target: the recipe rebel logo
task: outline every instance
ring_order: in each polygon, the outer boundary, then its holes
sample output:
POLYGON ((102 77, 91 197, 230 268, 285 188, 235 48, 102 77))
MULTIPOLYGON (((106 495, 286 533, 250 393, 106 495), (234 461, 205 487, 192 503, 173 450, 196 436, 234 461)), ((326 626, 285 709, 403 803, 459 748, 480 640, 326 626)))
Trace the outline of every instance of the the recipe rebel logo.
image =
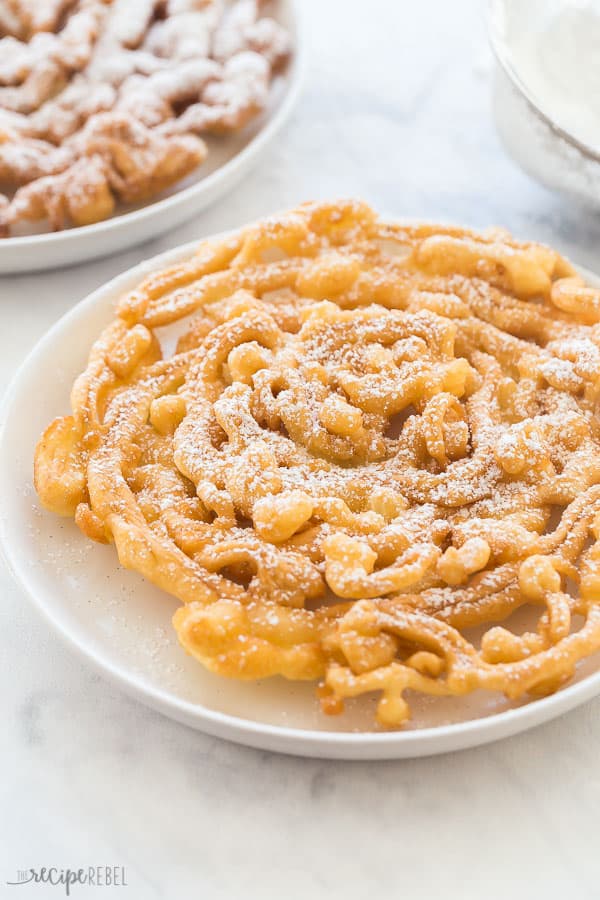
POLYGON ((30 868, 17 870, 16 879, 7 881, 7 886, 19 886, 27 884, 35 884, 46 886, 63 887, 66 896, 70 896, 72 888, 77 885, 92 887, 128 887, 125 866, 97 866, 76 869, 52 867, 30 868))

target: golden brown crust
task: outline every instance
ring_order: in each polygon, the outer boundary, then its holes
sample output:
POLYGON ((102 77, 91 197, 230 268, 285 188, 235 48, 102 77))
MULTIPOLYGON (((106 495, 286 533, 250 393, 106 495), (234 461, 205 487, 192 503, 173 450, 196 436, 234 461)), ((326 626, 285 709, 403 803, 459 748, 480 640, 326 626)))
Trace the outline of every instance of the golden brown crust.
POLYGON ((202 243, 192 259, 150 276, 120 300, 116 319, 98 340, 72 394, 73 414, 51 424, 36 450, 36 486, 44 505, 75 520, 93 540, 114 540, 120 560, 184 602, 173 621, 182 645, 213 672, 241 679, 280 674, 292 679, 322 679, 320 697, 325 711, 340 712, 343 698, 379 690, 378 721, 395 728, 409 716, 404 690, 459 695, 484 687, 514 698, 554 691, 572 675, 578 660, 600 649, 600 431, 597 410, 600 388, 600 293, 584 285, 569 264, 548 247, 515 241, 502 231, 476 232, 441 226, 401 226, 381 221, 361 202, 310 203, 214 243, 202 243), (499 623, 524 604, 539 611, 537 630, 522 635, 499 623), (159 343, 169 326, 179 326, 177 349, 163 357, 159 343), (475 645, 464 630, 482 627, 482 640, 475 645))

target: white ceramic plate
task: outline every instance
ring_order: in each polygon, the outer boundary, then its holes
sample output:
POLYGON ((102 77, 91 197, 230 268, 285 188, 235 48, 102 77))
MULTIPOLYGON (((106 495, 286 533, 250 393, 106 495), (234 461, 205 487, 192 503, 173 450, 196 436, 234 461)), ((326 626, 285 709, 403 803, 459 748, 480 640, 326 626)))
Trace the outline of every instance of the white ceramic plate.
MULTIPOLYGON (((70 386, 85 364, 89 346, 112 315, 113 299, 136 284, 147 272, 190 256, 196 242, 146 261, 109 283, 72 309, 44 337, 21 367, 8 391, 0 417, 0 534, 9 566, 24 591, 70 645, 128 693, 170 717, 206 732, 255 747, 310 756, 351 759, 378 759, 422 756, 478 745, 522 731, 550 719, 600 693, 600 653, 581 664, 574 682, 551 697, 516 706, 496 695, 479 692, 463 698, 416 697, 412 703, 414 718, 407 728, 394 733, 373 732, 374 700, 366 697, 350 704, 343 716, 331 718, 320 713, 312 685, 273 679, 257 683, 239 683, 214 676, 185 654, 178 643, 169 620, 179 602, 118 565, 114 547, 94 544, 84 537, 71 520, 63 520, 39 508, 32 484, 32 461, 35 442, 52 417, 68 412, 70 386)), ((583 272, 590 282, 600 285, 599 277, 583 272)))
POLYGON ((197 171, 162 194, 160 199, 135 208, 123 207, 119 214, 98 223, 57 232, 0 239, 0 274, 26 272, 59 267, 107 255, 144 242, 175 227, 204 209, 238 183, 256 163, 287 119, 299 95, 304 65, 304 55, 300 19, 294 0, 278 0, 275 10, 279 21, 290 30, 294 46, 293 55, 284 73, 275 79, 271 90, 269 108, 240 133, 221 138, 207 138, 210 153, 206 161, 197 171))

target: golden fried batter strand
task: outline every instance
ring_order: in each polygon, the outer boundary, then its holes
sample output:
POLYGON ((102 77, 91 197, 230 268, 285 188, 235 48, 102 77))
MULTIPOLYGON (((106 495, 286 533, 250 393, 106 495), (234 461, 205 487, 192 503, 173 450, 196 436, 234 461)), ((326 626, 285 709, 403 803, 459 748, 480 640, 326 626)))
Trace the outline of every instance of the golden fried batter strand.
MULTIPOLYGON (((308 204, 201 247, 189 260, 149 276, 120 300, 115 320, 98 339, 72 393, 72 414, 52 423, 36 448, 35 483, 43 504, 61 515, 72 515, 90 539, 114 542, 121 561, 182 601, 173 622, 183 647, 214 673, 245 680, 271 676, 320 681, 319 694, 324 711, 339 714, 346 698, 378 691, 378 723, 398 728, 410 715, 406 691, 445 696, 485 689, 516 698, 553 692, 572 676, 578 661, 600 649, 600 337, 597 325, 600 292, 586 285, 555 251, 493 230, 482 234, 451 227, 398 225, 379 220, 365 204, 350 202, 308 204), (535 631, 513 631, 509 615, 524 605, 538 615, 535 631), (468 636, 475 625, 483 634, 476 644, 468 636), (177 346, 166 335, 177 326, 177 346)), ((124 170, 97 137, 96 165, 124 170)))
MULTIPOLYGON (((48 219, 56 230, 68 224, 85 225, 104 219, 113 212, 116 198, 129 202, 141 201, 152 195, 157 189, 164 189, 192 171, 206 155, 206 147, 201 139, 188 135, 164 137, 123 116, 106 114, 95 116, 69 146, 54 150, 60 165, 68 158, 73 161, 60 171, 40 178, 20 188, 4 212, 0 212, 0 219, 10 225, 16 221, 48 219)), ((3 161, 2 148, 0 144, 0 168, 3 161)))

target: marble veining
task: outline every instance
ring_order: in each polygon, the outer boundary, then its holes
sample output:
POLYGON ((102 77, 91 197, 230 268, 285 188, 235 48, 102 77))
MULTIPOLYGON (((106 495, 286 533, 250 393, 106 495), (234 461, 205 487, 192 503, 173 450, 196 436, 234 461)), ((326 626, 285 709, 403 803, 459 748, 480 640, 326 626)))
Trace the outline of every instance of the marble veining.
MULTIPOLYGON (((528 898, 599 898, 598 811, 600 807, 600 699, 544 727, 487 747, 437 758, 385 763, 335 763, 285 757, 235 746, 187 729, 128 699, 72 655, 30 606, 0 562, 0 697, 2 702, 0 824, 0 898, 64 897, 61 888, 6 886, 20 867, 125 865, 128 885, 111 892, 142 900, 165 898, 278 898, 371 897, 528 898)), ((484 3, 477 0, 398 2, 391 0, 302 0, 311 57, 304 92, 289 126, 245 183, 194 221, 142 247, 79 268, 0 279, 1 380, 3 384, 47 326, 93 289, 143 258, 202 235, 217 232, 312 197, 360 195, 381 211, 411 217, 450 220, 476 226, 502 224, 519 235, 550 241, 577 262, 599 270, 600 218, 565 202, 527 179, 504 154, 493 128, 490 107, 491 56, 485 38, 484 3)), ((110 888, 75 888, 71 897, 109 897, 110 888)))

